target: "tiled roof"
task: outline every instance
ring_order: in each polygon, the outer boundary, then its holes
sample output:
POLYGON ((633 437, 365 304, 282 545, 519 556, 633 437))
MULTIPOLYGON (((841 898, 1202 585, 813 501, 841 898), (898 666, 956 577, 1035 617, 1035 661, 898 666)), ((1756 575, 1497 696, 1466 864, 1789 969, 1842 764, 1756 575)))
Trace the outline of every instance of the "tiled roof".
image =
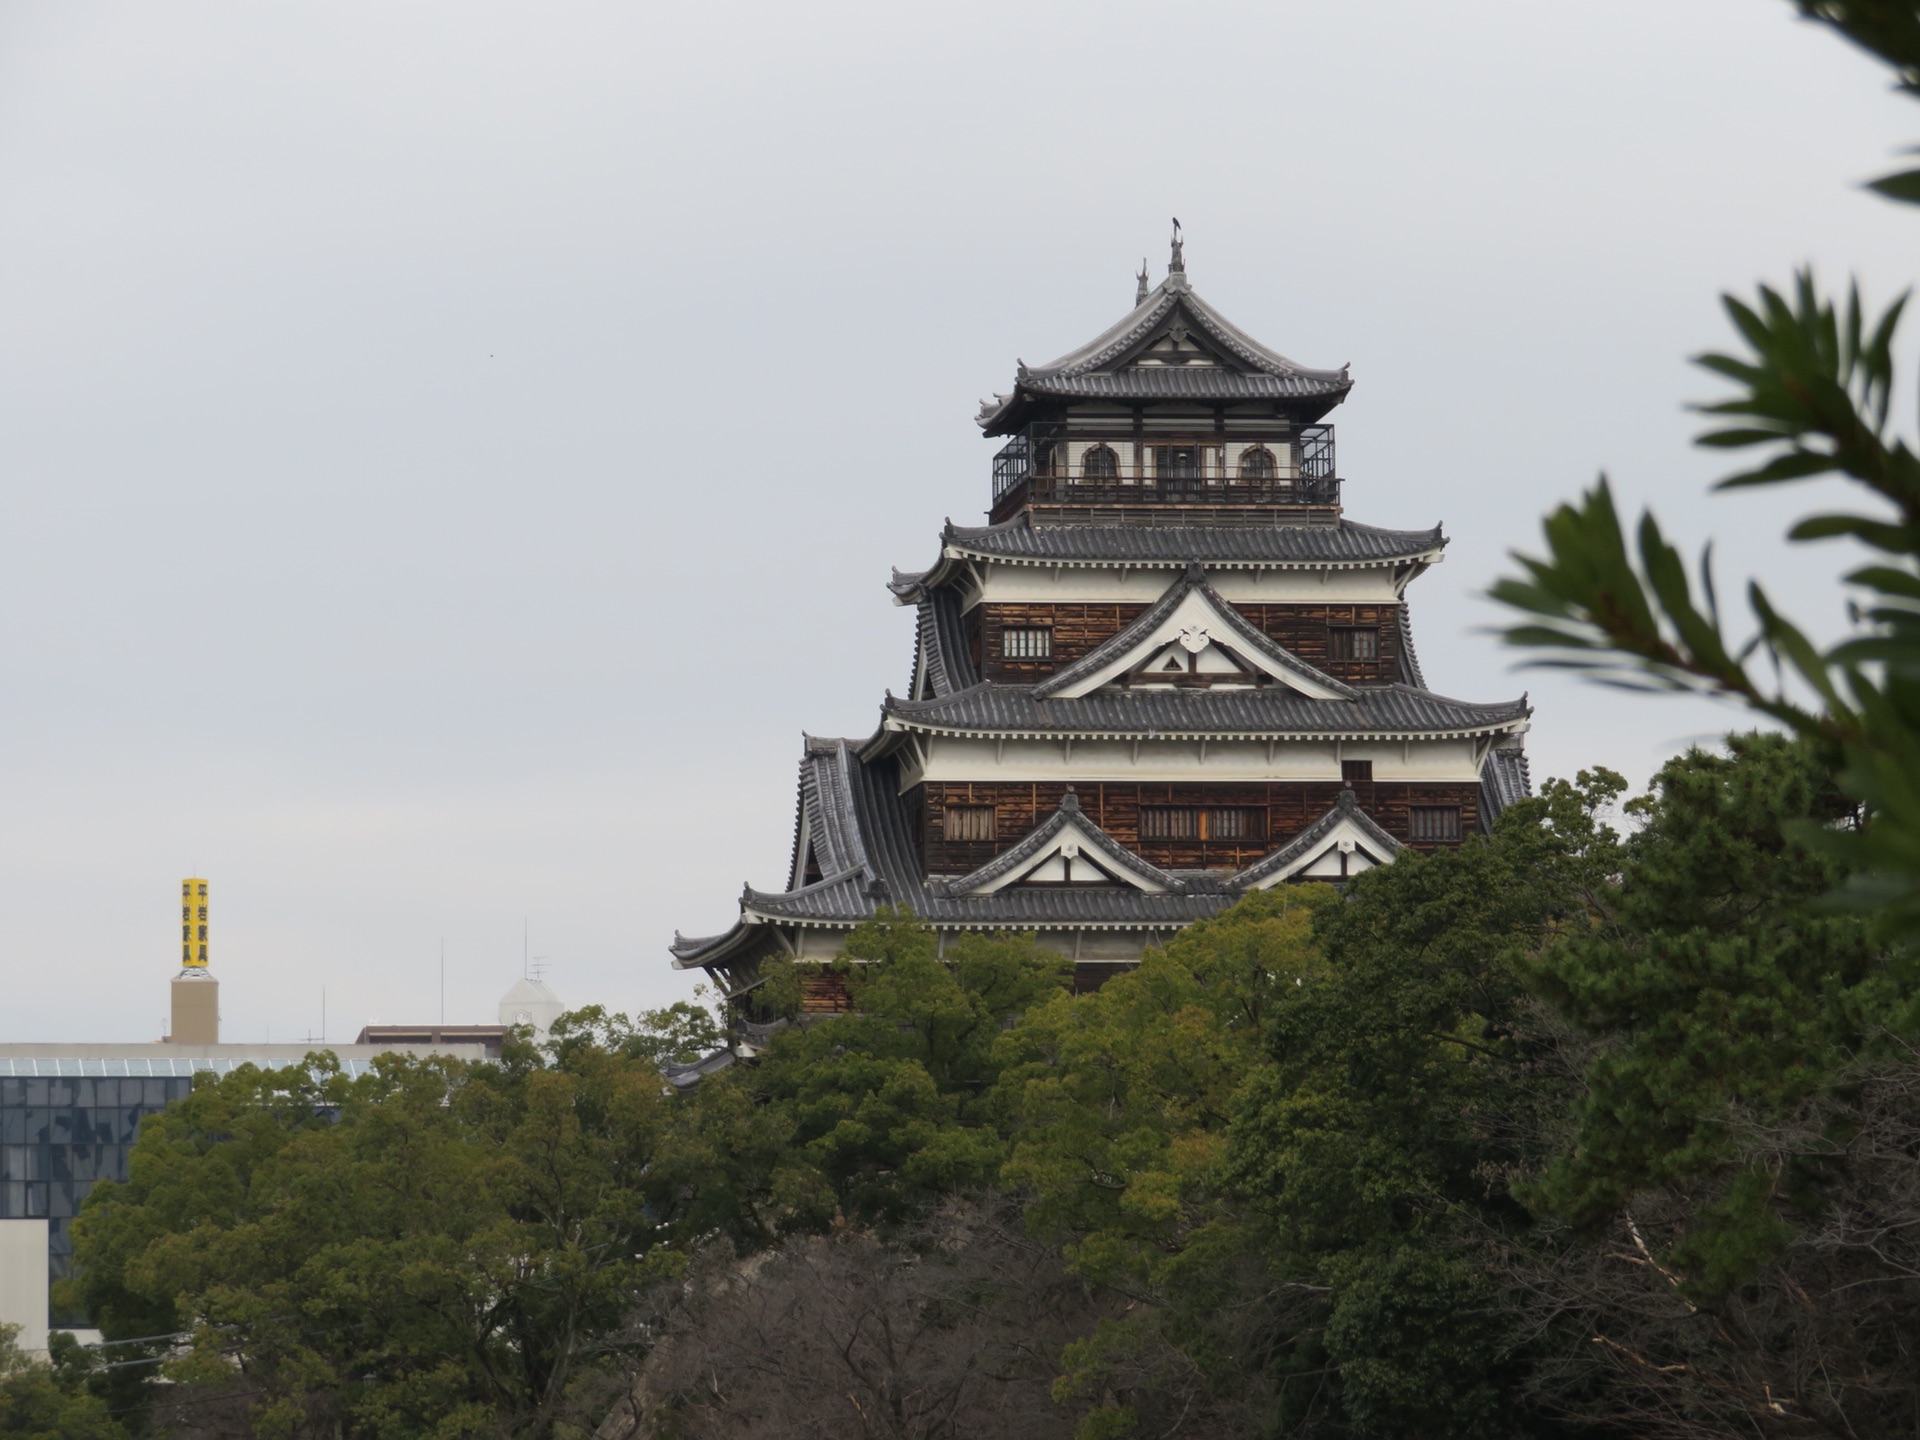
POLYGON ((850 798, 846 793, 849 741, 809 737, 805 784, 813 821, 813 833, 817 848, 816 857, 824 874, 862 869, 869 863, 860 827, 852 821, 850 798))
POLYGON ((1305 857, 1345 822, 1349 822, 1377 846, 1384 858, 1391 858, 1404 847, 1360 808, 1352 789, 1344 789, 1332 809, 1273 853, 1233 876, 1234 885, 1250 888, 1305 857))
POLYGON ((1519 728, 1530 711, 1526 699, 1492 704, 1466 703, 1400 684, 1355 688, 1353 700, 1314 700, 1277 684, 1260 688, 1183 691, 1103 690, 1077 698, 1043 698, 1032 687, 983 682, 953 695, 918 702, 890 696, 883 707, 883 728, 1035 736, 1272 737, 1384 737, 1482 733, 1519 728))
POLYGON ((1490 827, 1499 814, 1509 805, 1532 794, 1529 762, 1522 748, 1516 745, 1504 745, 1491 752, 1481 772, 1481 805, 1483 822, 1490 827))
MULTIPOLYGON (((1125 886, 1010 886, 988 893, 959 893, 993 867, 1019 863, 1004 856, 959 881, 925 877, 893 758, 862 761, 849 741, 809 740, 809 759, 837 773, 816 779, 812 793, 832 797, 844 807, 833 828, 857 834, 865 864, 792 891, 743 890, 741 921, 723 935, 694 940, 676 936, 673 953, 679 967, 717 964, 753 947, 769 921, 844 929, 871 917, 880 905, 900 905, 936 927, 988 930, 1087 928, 1172 930, 1219 913, 1271 872, 1290 863, 1350 813, 1388 853, 1401 847, 1362 812, 1343 809, 1350 797, 1265 859, 1231 877, 1212 872, 1165 872, 1122 849, 1081 814, 1072 798, 1047 823, 1058 829, 1077 817, 1082 829, 1125 857, 1128 866, 1152 875, 1171 887, 1159 895, 1125 886)), ((1023 854, 1036 853, 1045 839, 1024 845, 1023 854)))
POLYGON ((924 667, 933 695, 938 696, 953 693, 977 682, 962 624, 958 595, 949 587, 922 594, 919 599, 914 674, 917 679, 924 667))
POLYGON ((1288 569, 1367 568, 1437 560, 1447 543, 1441 527, 1412 531, 1383 529, 1344 520, 1325 525, 1148 526, 1144 525, 1034 524, 1024 515, 998 525, 979 527, 946 526, 941 535, 942 555, 931 570, 915 572, 894 571, 889 587, 900 603, 915 603, 921 595, 941 585, 955 560, 984 559, 1020 564, 1102 568, 1124 565, 1181 568, 1196 562, 1212 570, 1245 568, 1288 569))
POLYGON ((977 421, 988 434, 1004 433, 1014 423, 1023 400, 1032 396, 1063 398, 1309 399, 1337 403, 1353 385, 1347 368, 1316 371, 1268 348, 1234 325, 1191 289, 1183 272, 1171 274, 1126 316, 1084 345, 1039 367, 1019 366, 1014 391, 984 403, 977 421), (1209 339, 1231 364, 1175 365, 1131 364, 1127 363, 1168 329, 1181 325, 1209 339))
MULTIPOLYGON (((840 796, 846 805, 839 826, 859 831, 867 862, 861 869, 838 874, 793 891, 763 891, 747 887, 741 898, 743 920, 723 935, 694 939, 676 935, 672 952, 680 968, 718 963, 753 945, 764 921, 783 921, 843 928, 871 917, 880 905, 902 905, 935 925, 986 930, 1074 927, 1174 930, 1220 911, 1237 897, 1213 874, 1178 875, 1179 889, 1156 895, 1125 887, 1009 887, 987 895, 944 895, 927 882, 898 786, 898 771, 892 759, 862 762, 844 741, 810 740, 810 753, 841 773, 833 783, 819 784, 816 793, 840 796)), ((1154 870, 1138 857, 1129 857, 1133 867, 1154 870)))
POLYGON ((1217 593, 1206 580, 1204 570, 1196 564, 1151 607, 1135 621, 1094 648, 1080 660, 1061 669, 1033 688, 1036 697, 1049 700, 1084 678, 1097 674, 1158 629, 1189 595, 1197 591, 1207 599, 1230 628, 1236 642, 1313 685, 1353 699, 1359 695, 1354 688, 1301 661, 1252 624, 1217 593))
POLYGON ((662 1077, 677 1089, 685 1090, 697 1085, 700 1080, 732 1065, 736 1057, 732 1051, 724 1049, 709 1054, 694 1062, 686 1063, 667 1061, 661 1064, 662 1077))
POLYGON ((1412 637, 1407 605, 1402 604, 1396 608, 1395 623, 1399 645, 1399 666, 1402 682, 1420 689, 1425 689, 1426 685, 1412 637))
POLYGON ((1214 365, 1153 366, 1137 365, 1112 373, 1067 376, 1028 371, 1020 375, 1020 388, 1033 394, 1057 398, 1122 400, 1176 398, 1209 401, 1257 400, 1313 397, 1343 394, 1349 387, 1348 381, 1300 374, 1284 376, 1242 374, 1214 365))

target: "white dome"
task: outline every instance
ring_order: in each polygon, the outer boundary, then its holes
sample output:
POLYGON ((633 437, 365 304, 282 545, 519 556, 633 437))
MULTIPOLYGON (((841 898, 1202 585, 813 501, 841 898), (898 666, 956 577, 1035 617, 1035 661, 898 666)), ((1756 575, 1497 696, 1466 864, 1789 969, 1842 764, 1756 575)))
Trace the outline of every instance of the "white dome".
POLYGON ((517 981, 499 1001, 498 1022, 503 1025, 531 1025, 537 1039, 544 1039, 558 1017, 568 1008, 543 981, 523 978, 517 981))

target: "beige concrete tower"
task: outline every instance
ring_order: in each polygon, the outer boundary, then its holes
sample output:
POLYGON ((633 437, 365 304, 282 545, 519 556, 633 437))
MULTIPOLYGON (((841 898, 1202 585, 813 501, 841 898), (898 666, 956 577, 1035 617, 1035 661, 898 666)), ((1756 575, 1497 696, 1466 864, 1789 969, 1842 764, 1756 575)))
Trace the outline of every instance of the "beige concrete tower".
POLYGON ((182 881, 182 968, 171 984, 171 1020, 168 1041, 175 1044, 217 1044, 219 1039, 218 981, 210 975, 208 953, 208 881, 197 877, 182 881))

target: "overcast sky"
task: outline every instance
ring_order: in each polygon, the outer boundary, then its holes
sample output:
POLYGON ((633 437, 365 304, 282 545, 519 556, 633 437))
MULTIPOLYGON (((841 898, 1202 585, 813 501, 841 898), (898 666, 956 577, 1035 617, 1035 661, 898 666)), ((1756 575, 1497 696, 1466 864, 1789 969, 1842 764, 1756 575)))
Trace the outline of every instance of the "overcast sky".
POLYGON ((1920 221, 1858 190, 1920 126, 1875 65, 1773 0, 936 4, 154 3, 6 0, 0 16, 0 904, 0 1040, 152 1040, 164 1022, 179 878, 210 876, 227 1040, 288 1040, 327 1030, 436 1018, 442 941, 448 1022, 490 1021, 529 944, 564 1000, 633 1009, 685 994, 665 942, 730 924, 742 880, 777 886, 787 863, 800 733, 868 735, 885 688, 907 688, 911 624, 882 588, 889 566, 925 567, 944 516, 979 523, 992 453, 971 422, 979 398, 1124 314, 1142 255, 1163 274, 1169 215, 1181 216, 1194 286, 1253 335, 1310 366, 1354 365, 1354 396, 1334 414, 1350 516, 1398 528, 1446 522, 1451 552, 1413 591, 1415 633, 1434 688, 1477 701, 1533 692, 1535 777, 1604 762, 1642 784, 1663 757, 1730 722, 1705 703, 1632 699, 1509 668, 1481 593, 1549 507, 1606 471, 1688 536, 1715 535, 1728 577, 1759 566, 1786 602, 1831 626, 1840 552, 1787 555, 1773 537, 1810 496, 1704 499, 1715 463, 1687 446, 1710 381, 1684 358, 1726 339, 1715 296, 1812 262, 1888 298, 1911 278, 1920 221))

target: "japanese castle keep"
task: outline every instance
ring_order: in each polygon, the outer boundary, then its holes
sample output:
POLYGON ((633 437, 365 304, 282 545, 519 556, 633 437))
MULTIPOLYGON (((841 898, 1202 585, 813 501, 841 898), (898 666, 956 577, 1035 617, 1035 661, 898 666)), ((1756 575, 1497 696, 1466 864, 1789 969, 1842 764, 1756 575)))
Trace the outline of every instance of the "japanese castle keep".
MULTIPOLYGON (((1177 234, 1170 271, 1154 289, 1141 274, 1134 308, 1100 336, 1043 367, 1018 367, 1012 389, 983 406, 977 422, 999 448, 986 526, 946 526, 929 569, 893 575, 893 601, 917 610, 917 640, 906 694, 887 696, 871 737, 805 739, 791 867, 781 886, 743 891, 738 922, 722 936, 674 939, 675 966, 706 969, 730 997, 751 989, 764 956, 832 959, 850 929, 885 905, 904 906, 940 932, 1027 930, 1074 959, 1082 988, 1252 888, 1354 875, 1403 851, 1457 844, 1527 790, 1525 700, 1470 704, 1429 691, 1412 645, 1405 588, 1443 555, 1441 530, 1384 530, 1345 519, 1329 415, 1353 385, 1347 370, 1309 370, 1249 337, 1190 289, 1177 234)), ((813 988, 809 1006, 836 1007, 837 992, 813 988)))

